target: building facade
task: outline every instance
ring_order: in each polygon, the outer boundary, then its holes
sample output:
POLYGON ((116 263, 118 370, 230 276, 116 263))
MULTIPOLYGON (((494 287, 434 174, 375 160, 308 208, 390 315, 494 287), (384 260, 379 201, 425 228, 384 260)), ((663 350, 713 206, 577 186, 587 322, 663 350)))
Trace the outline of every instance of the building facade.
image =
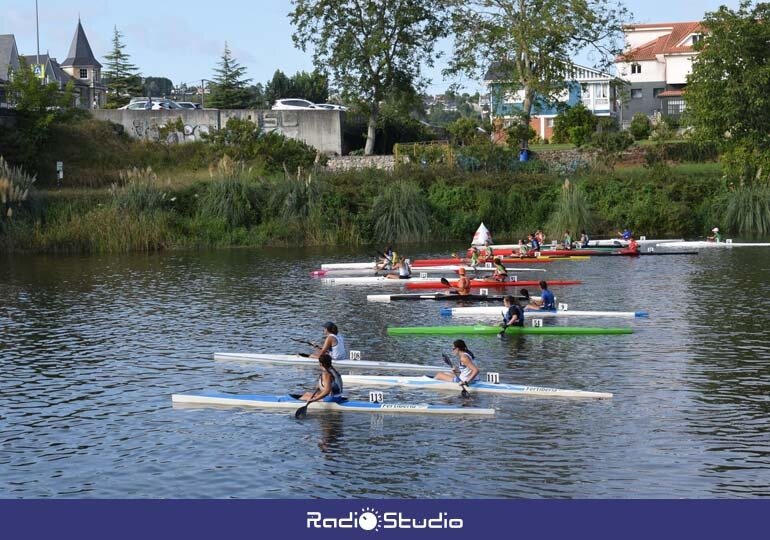
MULTIPOLYGON (((596 69, 573 64, 568 68, 563 90, 550 100, 536 98, 532 108, 530 125, 540 139, 550 140, 553 134, 554 120, 561 109, 582 103, 590 112, 597 116, 616 117, 618 111, 617 86, 612 75, 596 69)), ((506 126, 510 125, 522 110, 524 95, 523 90, 511 90, 510 86, 496 71, 496 67, 492 66, 485 77, 484 84, 489 88, 489 99, 490 117, 495 118, 502 118, 506 126)))
POLYGON ((692 69, 693 60, 699 54, 693 48, 694 44, 703 39, 706 31, 700 22, 684 22, 677 23, 641 24, 624 26, 626 50, 615 62, 618 75, 626 84, 621 112, 623 124, 628 126, 634 114, 642 113, 650 117, 661 115, 679 117, 685 109, 683 92, 692 69))
POLYGON ((7 99, 6 86, 10 79, 12 72, 19 69, 20 65, 18 51, 14 35, 10 34, 0 35, 0 107, 7 107, 7 99))

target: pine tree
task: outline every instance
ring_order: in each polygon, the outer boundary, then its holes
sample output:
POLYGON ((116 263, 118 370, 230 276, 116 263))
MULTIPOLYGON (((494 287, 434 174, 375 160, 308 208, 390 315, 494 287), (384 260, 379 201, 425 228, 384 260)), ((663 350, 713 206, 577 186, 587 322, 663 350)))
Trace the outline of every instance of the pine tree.
POLYGON ((105 56, 106 61, 106 67, 103 73, 103 79, 108 88, 107 99, 107 108, 116 108, 127 103, 132 95, 141 92, 141 80, 137 71, 137 67, 129 62, 130 56, 124 52, 125 44, 121 41, 124 35, 115 27, 112 41, 113 47, 111 53, 105 56))
POLYGON ((243 77, 247 69, 239 65, 232 55, 226 42, 225 47, 219 67, 216 68, 210 95, 207 105, 211 107, 223 109, 242 109, 248 107, 250 96, 247 84, 251 79, 243 77))

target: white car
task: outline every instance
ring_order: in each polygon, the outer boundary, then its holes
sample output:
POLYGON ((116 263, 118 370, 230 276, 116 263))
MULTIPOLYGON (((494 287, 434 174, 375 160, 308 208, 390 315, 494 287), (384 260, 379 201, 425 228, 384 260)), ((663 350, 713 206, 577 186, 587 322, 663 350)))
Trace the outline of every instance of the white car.
POLYGON ((341 105, 324 103, 325 104, 317 104, 316 103, 315 108, 330 110, 347 111, 348 109, 349 108, 341 105))
POLYGON ((177 102, 177 104, 181 107, 179 108, 188 109, 202 109, 201 104, 192 102, 177 102))
POLYGON ((138 101, 130 103, 129 104, 119 108, 118 110, 166 110, 181 109, 182 107, 175 102, 168 100, 153 100, 150 106, 148 108, 148 102, 146 101, 138 101))
POLYGON ((315 109, 318 107, 313 103, 304 99, 292 98, 287 99, 282 99, 276 100, 275 104, 272 106, 272 110, 302 110, 315 109))

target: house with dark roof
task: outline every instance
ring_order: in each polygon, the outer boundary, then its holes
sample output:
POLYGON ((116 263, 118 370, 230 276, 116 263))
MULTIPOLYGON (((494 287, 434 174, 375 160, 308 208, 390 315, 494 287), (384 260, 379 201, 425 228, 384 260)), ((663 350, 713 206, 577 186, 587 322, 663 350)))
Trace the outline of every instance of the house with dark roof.
POLYGON ((5 88, 10 78, 10 73, 15 70, 19 69, 20 64, 18 50, 16 44, 14 34, 7 34, 5 35, 0 35, 0 107, 6 106, 7 102, 5 88))
POLYGON ((73 79, 75 86, 75 96, 76 106, 84 108, 102 108, 106 102, 106 86, 102 83, 101 74, 102 65, 95 58, 80 20, 78 20, 76 31, 71 44, 67 58, 60 64, 61 70, 73 79))
POLYGON ((693 45, 703 39, 707 31, 700 21, 675 23, 637 24, 624 26, 626 45, 625 52, 616 58, 615 63, 618 74, 628 85, 628 95, 622 107, 622 116, 624 124, 628 124, 633 115, 640 112, 652 117, 657 115, 680 116, 685 106, 683 95, 688 76, 692 71, 692 63, 698 52, 693 49, 693 45))
POLYGON ((42 54, 40 55, 22 55, 21 57, 26 64, 30 66, 36 65, 39 57, 39 63, 42 67, 42 79, 45 84, 55 83, 61 91, 64 89, 69 81, 74 79, 66 73, 65 73, 55 58, 51 58, 49 54, 42 54))
MULTIPOLYGON (((533 104, 530 120, 530 125, 540 139, 550 140, 553 134, 554 120, 562 108, 574 106, 581 103, 592 113, 597 116, 616 117, 618 108, 615 79, 612 75, 596 69, 575 64, 571 64, 564 67, 564 79, 559 92, 547 100, 537 96, 533 104)), ((490 66, 483 81, 489 90, 489 106, 491 119, 502 118, 505 126, 509 126, 523 109, 524 92, 512 85, 500 68, 500 64, 495 63, 490 66)))

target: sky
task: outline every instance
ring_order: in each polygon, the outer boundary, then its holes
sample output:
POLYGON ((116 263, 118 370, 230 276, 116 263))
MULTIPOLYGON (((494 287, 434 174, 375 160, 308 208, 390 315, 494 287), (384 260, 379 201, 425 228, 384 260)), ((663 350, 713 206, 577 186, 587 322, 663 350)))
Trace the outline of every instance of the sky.
MULTIPOLYGON (((104 65, 104 55, 110 52, 114 25, 123 33, 124 50, 143 76, 166 76, 176 84, 199 84, 201 79, 210 79, 227 42, 236 60, 247 69, 247 75, 254 82, 266 83, 277 69, 290 76, 299 71, 312 71, 312 53, 295 49, 291 37, 293 28, 287 15, 292 9, 291 0, 234 0, 170 2, 151 0, 77 2, 73 0, 38 0, 41 54, 48 52, 61 62, 66 58, 79 16, 96 58, 104 65)), ((680 22, 700 20, 706 12, 725 5, 736 9, 740 0, 626 0, 626 5, 633 14, 632 23, 680 22)), ((34 54, 36 50, 35 21, 35 0, 0 0, 0 34, 14 34, 20 54, 34 54)), ((435 68, 425 72, 432 83, 426 88, 429 94, 441 94, 456 82, 472 93, 480 87, 477 81, 466 79, 445 80, 440 73, 447 63, 445 58, 437 61, 435 68)), ((452 40, 446 40, 440 44, 447 57, 452 51, 452 40)))

